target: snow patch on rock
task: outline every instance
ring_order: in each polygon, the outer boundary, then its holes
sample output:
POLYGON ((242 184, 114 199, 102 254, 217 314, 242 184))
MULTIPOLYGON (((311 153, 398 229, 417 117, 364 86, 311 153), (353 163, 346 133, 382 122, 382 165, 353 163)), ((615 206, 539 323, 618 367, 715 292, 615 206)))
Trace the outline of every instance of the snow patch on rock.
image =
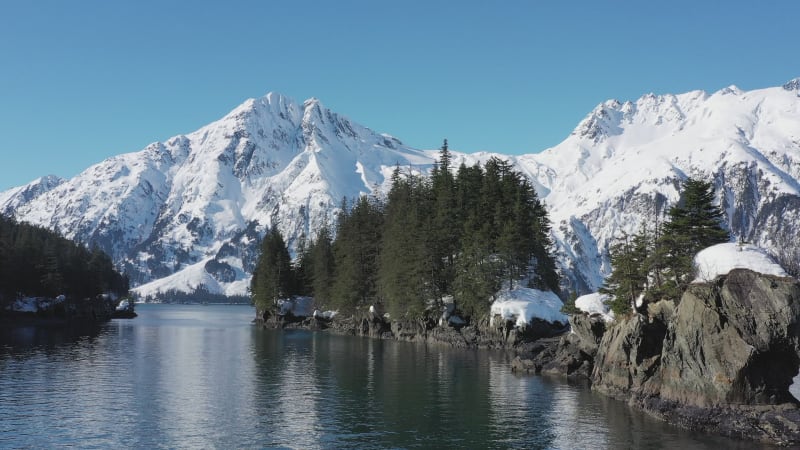
POLYGON ((310 317, 314 315, 315 311, 314 304, 314 299, 311 297, 299 296, 286 299, 282 299, 278 300, 278 314, 282 316, 290 313, 296 317, 310 317))
POLYGON ((575 301, 575 306, 580 310, 590 315, 597 314, 601 315, 605 322, 610 322, 614 320, 614 314, 606 303, 611 297, 610 295, 598 293, 597 292, 578 297, 575 301))
POLYGON ((530 288, 517 288, 510 290, 503 290, 499 292, 496 300, 492 303, 490 311, 493 321, 495 316, 500 316, 503 320, 514 321, 517 327, 524 327, 536 319, 553 323, 558 322, 565 325, 568 320, 566 315, 560 311, 564 304, 555 293, 548 291, 542 291, 530 288))
POLYGON ((695 266, 697 270, 697 276, 694 281, 695 283, 712 281, 719 276, 725 275, 734 269, 748 269, 758 273, 783 277, 789 276, 784 269, 773 260, 764 249, 749 244, 723 243, 705 249, 699 252, 694 259, 695 266))

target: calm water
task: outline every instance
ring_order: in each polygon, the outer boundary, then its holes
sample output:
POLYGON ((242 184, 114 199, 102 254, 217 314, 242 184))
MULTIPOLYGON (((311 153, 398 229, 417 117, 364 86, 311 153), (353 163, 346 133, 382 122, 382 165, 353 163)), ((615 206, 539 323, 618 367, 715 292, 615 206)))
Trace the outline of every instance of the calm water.
POLYGON ((241 448, 283 447, 290 448, 681 448, 754 448, 748 444, 685 432, 654 420, 583 388, 539 377, 518 377, 510 373, 508 355, 483 351, 461 351, 411 344, 298 331, 276 332, 252 326, 253 308, 236 306, 141 305, 138 319, 113 321, 91 330, 17 328, 0 330, 0 448, 12 447, 241 448))

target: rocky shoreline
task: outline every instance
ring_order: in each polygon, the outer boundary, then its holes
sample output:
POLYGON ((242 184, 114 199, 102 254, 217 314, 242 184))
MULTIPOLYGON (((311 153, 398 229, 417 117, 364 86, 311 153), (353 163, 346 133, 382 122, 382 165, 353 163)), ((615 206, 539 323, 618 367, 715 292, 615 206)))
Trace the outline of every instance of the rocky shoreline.
POLYGON ((609 324, 598 315, 577 314, 570 317, 570 327, 560 327, 546 322, 534 323, 523 332, 507 321, 486 319, 475 325, 460 327, 442 326, 435 321, 386 321, 380 314, 371 313, 344 318, 262 316, 259 320, 264 327, 327 330, 335 333, 467 348, 507 349, 517 353, 511 369, 518 373, 550 375, 589 382, 594 391, 623 401, 662 420, 685 428, 781 446, 800 446, 800 404, 787 391, 800 366, 800 284, 797 280, 760 274, 744 269, 737 269, 711 283, 693 284, 679 302, 663 301, 648 305, 646 310, 609 324))
POLYGON ((619 399, 664 421, 689 429, 776 445, 800 446, 800 404, 788 391, 800 365, 800 284, 797 280, 760 274, 744 269, 737 269, 711 283, 693 284, 677 303, 664 301, 648 305, 647 310, 620 320, 607 328, 600 318, 581 315, 571 316, 572 332, 559 340, 558 344, 541 352, 522 355, 514 361, 513 370, 524 373, 550 374, 589 380, 594 391, 619 399))
POLYGON ((107 321, 113 318, 116 312, 114 303, 100 296, 98 298, 76 299, 71 298, 57 299, 41 299, 42 306, 32 311, 17 311, 6 309, 0 310, 0 321, 6 326, 26 326, 30 325, 45 326, 53 326, 77 323, 97 323, 107 321))
POLYGON ((519 352, 529 352, 542 345, 541 341, 561 335, 569 330, 568 326, 536 320, 522 331, 509 321, 485 319, 474 325, 458 326, 447 324, 440 324, 435 320, 387 320, 379 313, 367 312, 359 315, 329 319, 321 317, 295 317, 290 314, 280 316, 262 312, 256 321, 264 327, 274 329, 304 329, 318 331, 324 330, 338 334, 440 345, 456 348, 499 349, 513 350, 519 352))

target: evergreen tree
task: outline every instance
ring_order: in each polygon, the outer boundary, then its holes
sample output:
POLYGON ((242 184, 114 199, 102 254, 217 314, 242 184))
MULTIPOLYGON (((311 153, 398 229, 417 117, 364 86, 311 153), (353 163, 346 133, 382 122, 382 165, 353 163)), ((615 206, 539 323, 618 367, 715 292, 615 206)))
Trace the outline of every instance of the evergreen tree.
POLYGON ((462 162, 458 170, 455 182, 456 188, 456 209, 460 212, 461 224, 465 221, 469 213, 478 210, 479 207, 481 188, 484 176, 482 167, 478 164, 468 167, 462 162))
POLYGON ((556 266, 556 262, 553 252, 554 245, 551 238, 551 226, 548 212, 544 204, 536 196, 533 201, 533 220, 531 233, 533 241, 533 259, 535 262, 535 273, 531 280, 532 287, 542 290, 550 290, 554 292, 558 292, 560 288, 560 278, 556 266))
POLYGON ((451 171, 451 158, 446 138, 439 154, 439 162, 440 171, 432 175, 430 193, 423 192, 418 196, 421 203, 423 216, 420 225, 428 231, 424 235, 427 242, 425 248, 428 253, 433 295, 438 299, 451 293, 455 267, 455 261, 459 247, 460 233, 462 225, 456 199, 456 181, 451 171))
POLYGON ((313 263, 311 254, 313 250, 314 242, 306 239, 305 234, 302 234, 298 239, 296 250, 297 255, 295 260, 292 265, 292 285, 290 290, 294 295, 311 296, 313 291, 312 286, 312 279, 313 263))
POLYGON ((397 317, 407 313, 417 316, 424 314, 425 300, 429 294, 430 270, 426 270, 431 264, 424 247, 426 241, 418 234, 423 220, 420 211, 426 189, 419 177, 409 176, 404 179, 394 177, 395 181, 390 190, 386 207, 378 276, 379 293, 391 315, 397 317))
POLYGON ((561 309, 561 312, 568 315, 580 313, 581 311, 576 305, 575 303, 578 297, 576 292, 572 291, 569 296, 567 300, 565 300, 561 309))
POLYGON ((377 276, 378 260, 380 249, 383 215, 380 204, 374 199, 362 195, 350 211, 342 211, 338 217, 337 237, 333 244, 336 271, 331 293, 333 307, 344 312, 351 312, 360 307, 365 307, 377 301, 377 276))
POLYGON ((669 210, 669 219, 664 225, 664 233, 659 238, 655 252, 664 269, 661 273, 663 278, 662 291, 667 298, 679 298, 694 275, 693 259, 697 252, 714 244, 728 242, 730 238, 729 232, 722 227, 721 221, 725 214, 713 202, 714 198, 713 189, 709 182, 689 178, 684 183, 680 202, 669 210))
POLYGON ((645 265, 648 271, 650 283, 649 290, 645 293, 645 297, 648 302, 658 301, 663 298, 670 298, 670 294, 671 288, 665 277, 666 266, 669 255, 666 246, 660 245, 662 241, 662 228, 656 215, 653 232, 650 235, 648 246, 648 256, 645 265))
MULTIPOLYGON (((468 167, 462 163, 453 175, 452 160, 446 139, 429 178, 401 173, 398 166, 391 176, 391 188, 384 204, 373 197, 363 196, 350 205, 343 199, 333 241, 328 230, 320 230, 317 240, 300 251, 296 272, 303 281, 301 291, 313 293, 319 303, 346 313, 377 303, 383 303, 393 316, 423 316, 445 296, 452 295, 460 312, 467 317, 476 318, 486 314, 492 298, 505 280, 512 286, 526 277, 533 288, 559 290, 559 278, 551 252, 550 225, 546 210, 529 181, 507 161, 493 157, 483 165, 468 167)), ((253 278, 253 298, 274 298, 269 270, 263 270, 260 265, 253 278)), ((274 262, 264 267, 276 267, 274 262)))
POLYGON ((648 268, 646 264, 648 257, 648 240, 646 231, 643 226, 641 231, 633 237, 625 234, 610 248, 611 263, 613 268, 612 272, 606 279, 600 292, 612 295, 608 304, 616 315, 624 315, 636 309, 636 300, 646 291, 648 282, 648 268))
POLYGON ((293 279, 292 274, 291 261, 287 246, 279 230, 274 225, 265 236, 261 245, 261 253, 255 268, 251 282, 251 293, 254 304, 260 312, 274 308, 278 299, 285 298, 292 294, 293 279))
POLYGON ((721 224, 724 214, 720 208, 714 204, 714 192, 711 183, 689 178, 683 184, 683 190, 680 202, 669 210, 669 220, 665 225, 665 234, 685 237, 687 247, 686 252, 694 254, 707 247, 720 243, 728 242, 730 238, 729 232, 723 228, 721 224))
POLYGON ((501 273, 498 260, 493 255, 489 245, 491 232, 489 224, 480 221, 474 213, 468 219, 465 225, 465 231, 462 248, 457 261, 454 283, 454 297, 457 307, 466 318, 476 319, 487 313, 492 297, 500 288, 501 273))
POLYGON ((656 221, 654 232, 649 235, 644 224, 639 233, 632 237, 625 235, 610 249, 612 272, 601 291, 613 295, 612 309, 619 313, 628 312, 638 297, 642 296, 645 303, 665 298, 678 300, 694 276, 693 260, 697 252, 712 245, 729 241, 729 233, 720 225, 724 214, 713 202, 714 194, 710 183, 689 178, 684 183, 680 202, 668 211, 668 220, 662 228, 656 221))
POLYGON ((90 250, 53 232, 40 227, 22 223, 0 216, 0 303, 13 301, 17 296, 42 296, 55 297, 62 294, 72 298, 91 298, 103 293, 112 293, 122 296, 127 294, 129 286, 127 278, 115 270, 109 257, 100 250, 90 250))
POLYGON ((320 230, 310 252, 311 264, 311 278, 312 294, 319 305, 326 305, 330 303, 331 299, 331 286, 333 282, 335 270, 335 263, 330 230, 326 224, 320 230))

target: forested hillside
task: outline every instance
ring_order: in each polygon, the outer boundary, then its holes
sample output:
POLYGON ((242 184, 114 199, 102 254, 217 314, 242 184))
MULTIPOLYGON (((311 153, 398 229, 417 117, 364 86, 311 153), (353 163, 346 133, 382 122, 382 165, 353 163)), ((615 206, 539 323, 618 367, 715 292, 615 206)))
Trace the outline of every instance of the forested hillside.
POLYGON ((550 224, 547 212, 528 179, 513 169, 510 163, 496 158, 489 159, 484 165, 461 166, 451 171, 451 156, 445 141, 430 177, 423 177, 397 166, 392 176, 391 188, 385 199, 364 195, 351 203, 344 200, 335 230, 322 229, 313 241, 301 245, 298 260, 292 265, 285 241, 277 229, 273 228, 264 239, 251 286, 254 302, 260 310, 270 309, 278 299, 293 295, 311 295, 319 307, 346 312, 379 304, 395 318, 405 315, 420 317, 447 298, 452 298, 458 311, 465 317, 475 317, 487 313, 492 297, 504 283, 509 286, 523 281, 538 289, 558 291, 559 278, 551 251, 550 224))
POLYGON ((94 297, 102 293, 126 294, 128 290, 128 279, 115 270, 110 258, 104 253, 97 249, 90 250, 49 230, 0 216, 0 305, 4 305, 19 297, 29 296, 54 297, 61 295, 77 299, 94 297))

